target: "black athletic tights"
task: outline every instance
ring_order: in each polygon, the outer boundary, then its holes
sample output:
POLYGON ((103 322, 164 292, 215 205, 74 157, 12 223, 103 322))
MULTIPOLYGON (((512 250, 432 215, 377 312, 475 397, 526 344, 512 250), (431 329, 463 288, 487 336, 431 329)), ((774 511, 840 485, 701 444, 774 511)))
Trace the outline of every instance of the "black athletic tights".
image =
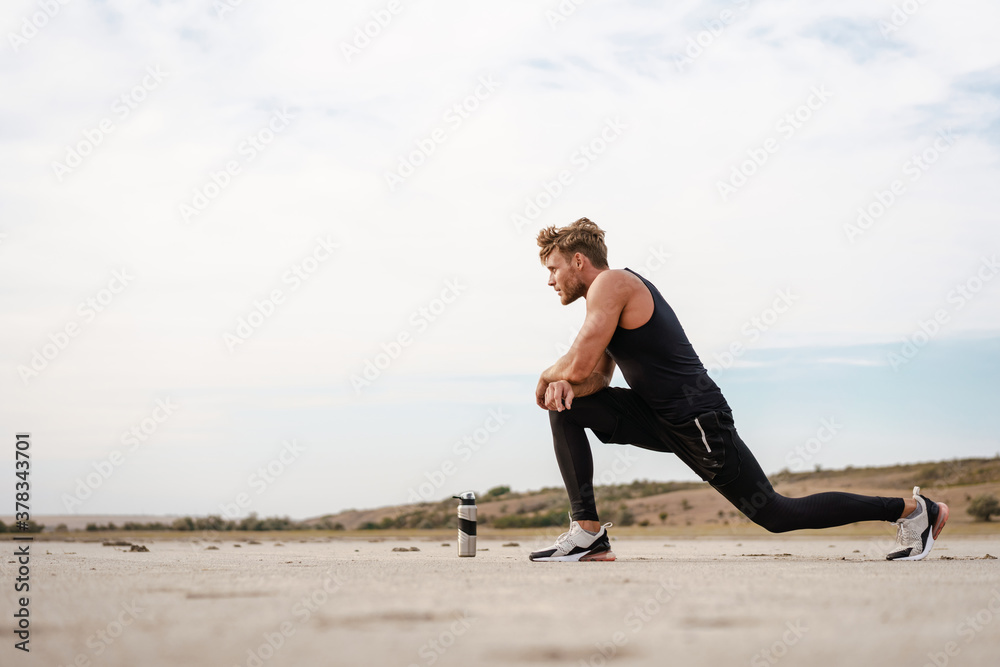
POLYGON ((660 418, 630 389, 607 388, 590 396, 575 398, 570 410, 549 412, 557 461, 569 496, 574 520, 599 520, 593 492, 593 461, 589 442, 584 429, 589 428, 605 443, 629 444, 656 451, 673 452, 750 519, 767 530, 776 533, 808 528, 824 528, 871 520, 896 521, 904 510, 902 498, 877 497, 838 492, 824 492, 800 498, 789 498, 776 493, 754 457, 735 430, 730 412, 703 414, 697 423, 671 424, 660 418))

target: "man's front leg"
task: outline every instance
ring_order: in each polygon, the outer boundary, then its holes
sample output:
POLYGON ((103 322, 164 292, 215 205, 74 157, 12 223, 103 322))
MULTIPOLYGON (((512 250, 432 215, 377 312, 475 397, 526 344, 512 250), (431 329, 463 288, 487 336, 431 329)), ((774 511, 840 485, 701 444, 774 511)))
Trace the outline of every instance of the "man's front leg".
POLYGON ((595 523, 599 522, 593 490, 593 460, 589 442, 583 426, 575 418, 578 408, 564 411, 549 411, 550 424, 552 431, 555 454, 571 506, 571 512, 573 519, 579 522, 585 521, 595 523))

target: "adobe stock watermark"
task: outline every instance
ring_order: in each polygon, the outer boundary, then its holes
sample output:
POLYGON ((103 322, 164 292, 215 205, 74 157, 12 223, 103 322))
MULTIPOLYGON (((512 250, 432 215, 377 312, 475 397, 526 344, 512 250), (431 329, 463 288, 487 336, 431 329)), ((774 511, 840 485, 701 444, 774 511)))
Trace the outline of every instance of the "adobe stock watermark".
MULTIPOLYGON (((777 290, 776 296, 769 307, 764 308, 759 314, 750 318, 742 324, 739 330, 746 340, 734 340, 724 352, 713 352, 711 361, 704 364, 707 370, 713 375, 732 368, 740 357, 766 332, 773 328, 782 316, 788 313, 799 297, 792 293, 791 289, 777 290)), ((714 382, 708 373, 699 375, 693 384, 687 383, 682 386, 682 391, 690 404, 702 396, 705 391, 714 388, 714 382)))
POLYGON ((286 131, 296 117, 284 107, 273 111, 265 126, 247 136, 236 148, 235 155, 229 159, 217 170, 210 170, 208 180, 194 189, 190 201, 179 203, 179 213, 184 224, 190 224, 208 208, 232 183, 235 177, 242 173, 243 169, 252 162, 273 143, 276 137, 286 131))
MULTIPOLYGON (((991 596, 985 605, 974 614, 965 617, 955 628, 955 633, 968 645, 994 621, 1000 614, 1000 589, 995 588, 990 592, 991 596)), ((923 667, 947 667, 953 659, 961 654, 962 646, 956 641, 948 641, 941 650, 927 653, 928 661, 924 663, 923 667)))
POLYGON ((908 23, 911 17, 917 13, 929 0, 903 0, 903 2, 897 4, 893 4, 892 11, 887 19, 881 19, 877 23, 880 32, 884 39, 888 40, 890 35, 896 32, 908 23))
POLYGON ((801 619, 794 621, 787 621, 785 625, 786 629, 779 638, 768 647, 763 649, 752 656, 750 661, 751 667, 768 667, 779 663, 783 658, 789 654, 791 648, 797 645, 805 636, 809 629, 801 619))
POLYGON ((447 109, 442 116, 444 127, 436 127, 424 137, 414 141, 414 150, 399 156, 396 169, 391 171, 386 171, 384 175, 389 191, 393 192, 436 152, 439 147, 470 118, 473 113, 479 109, 481 104, 492 96, 500 86, 491 76, 480 76, 476 87, 464 98, 447 109))
POLYGON ((458 472, 460 463, 466 463, 488 443, 494 434, 501 430, 511 417, 500 407, 488 410, 488 415, 481 425, 455 442, 452 447, 453 457, 447 459, 435 470, 424 473, 426 480, 416 487, 409 487, 408 503, 426 502, 435 498, 440 490, 450 478, 458 472))
POLYGON ((765 308, 758 314, 745 321, 738 330, 747 341, 739 340, 732 342, 727 350, 721 353, 715 351, 711 356, 716 365, 706 364, 706 368, 713 373, 732 368, 737 359, 745 353, 749 346, 757 341, 763 333, 768 331, 778 322, 782 315, 787 314, 799 297, 791 292, 790 288, 778 290, 770 306, 765 308))
POLYGON ((172 416, 179 406, 169 396, 163 399, 156 399, 155 405, 150 414, 121 434, 120 439, 121 444, 126 446, 125 450, 114 450, 104 459, 91 463, 94 471, 76 479, 73 494, 63 493, 60 497, 66 511, 72 514, 103 485, 126 460, 129 455, 133 453, 153 435, 172 416))
POLYGON ((134 622, 146 611, 144 607, 140 607, 135 599, 128 603, 120 603, 121 610, 114 619, 88 636, 85 643, 90 652, 80 651, 71 662, 67 663, 67 667, 89 667, 93 664, 92 659, 99 658, 104 655, 134 622))
POLYGON ((821 424, 815 435, 796 447, 786 455, 785 461, 791 471, 796 472, 804 470, 813 459, 826 445, 830 443, 843 428, 842 424, 837 423, 834 417, 821 419, 821 424))
POLYGON ((160 65, 147 66, 142 80, 126 92, 117 97, 110 105, 112 115, 102 118, 95 128, 87 128, 81 131, 83 139, 72 145, 67 145, 62 163, 57 160, 52 162, 53 172, 59 183, 81 166, 87 157, 93 154, 104 142, 107 136, 114 132, 149 96, 151 92, 157 89, 170 73, 161 70, 160 65))
POLYGON ((848 241, 852 244, 874 226, 875 222, 882 218, 907 190, 907 182, 914 183, 954 145, 956 139, 951 133, 951 128, 939 131, 932 144, 919 153, 913 155, 902 164, 901 171, 905 179, 895 179, 884 189, 875 190, 871 201, 866 205, 858 208, 855 223, 844 223, 843 228, 848 241))
POLYGON ((660 587, 641 603, 633 606, 623 617, 623 629, 618 630, 611 634, 608 640, 595 642, 594 645, 596 649, 588 658, 579 660, 579 667, 604 667, 650 623, 673 599, 683 587, 674 581, 660 578, 660 587))
POLYGON ((38 10, 23 18, 17 32, 12 31, 8 33, 8 38, 12 51, 16 53, 31 40, 35 38, 61 11, 63 6, 67 5, 72 0, 36 0, 38 10))
POLYGON ((649 246, 646 257, 643 262, 634 269, 637 273, 648 280, 658 271, 667 264, 667 260, 671 258, 672 254, 664 250, 662 245, 657 247, 649 246))
POLYGON ((277 312, 278 308, 284 303, 288 295, 295 292, 308 280, 333 256, 333 252, 341 247, 340 244, 331 240, 331 234, 324 237, 317 237, 311 250, 301 259, 295 262, 282 274, 281 283, 289 286, 286 291, 281 288, 274 288, 262 298, 254 301, 252 307, 247 315, 239 317, 233 330, 224 332, 222 340, 231 354, 253 336, 256 331, 277 312))
POLYGON ((597 134, 576 148, 569 159, 570 168, 561 169, 549 180, 543 180, 536 194, 526 197, 524 209, 514 213, 509 217, 517 232, 531 224, 560 197, 563 192, 575 182, 575 173, 583 173, 606 152, 609 146, 620 138, 623 132, 629 126, 617 117, 605 119, 604 124, 597 134))
POLYGON ((463 610, 460 614, 456 614, 453 622, 419 647, 417 653, 421 662, 411 663, 408 667, 431 667, 450 649, 454 646, 459 639, 469 631, 476 619, 469 611, 463 610))
POLYGON ((333 572, 333 565, 323 573, 322 582, 309 593, 295 602, 291 610, 293 619, 281 622, 273 631, 262 633, 261 637, 263 641, 258 645, 249 647, 242 662, 236 664, 232 667, 263 667, 296 633, 299 626, 306 623, 326 605, 332 597, 336 595, 349 580, 345 575, 333 572))
POLYGON ((598 474, 595 473, 592 484, 599 483, 606 486, 617 483, 640 459, 632 448, 619 448, 612 463, 598 474))
POLYGON ((895 523, 881 523, 875 524, 882 532, 867 539, 864 553, 866 557, 873 555, 879 559, 884 559, 884 555, 889 553, 894 550, 898 532, 898 528, 895 523))
POLYGON ((555 347, 556 353, 560 356, 567 354, 578 336, 580 331, 580 327, 575 327, 570 326, 568 330, 569 331, 569 335, 565 342, 556 342, 555 347))
POLYGON ((732 4, 734 8, 726 8, 721 10, 716 18, 709 19, 702 22, 703 29, 687 39, 684 51, 684 56, 676 55, 674 59, 678 72, 682 72, 704 54, 722 35, 728 26, 734 23, 750 7, 750 0, 734 0, 732 4))
POLYGON ((213 8, 216 13, 216 19, 225 20, 226 16, 234 11, 244 3, 244 0, 215 0, 213 3, 213 8))
MULTIPOLYGON (((219 504, 220 511, 225 519, 232 520, 251 515, 250 509, 256 497, 264 494, 277 480, 306 450, 294 440, 282 442, 282 448, 277 455, 248 475, 246 479, 246 485, 255 493, 252 497, 248 491, 240 491, 229 501, 225 501, 219 504)), ((214 528, 206 528, 199 533, 204 541, 219 540, 220 531, 214 528)), ((200 547, 197 540, 190 542, 191 551, 199 551, 200 547)))
POLYGON ((550 8, 545 11, 544 15, 549 25, 551 31, 555 31, 559 25, 563 23, 574 15, 579 6, 585 3, 588 0, 559 0, 557 5, 554 8, 550 8))
POLYGON ((255 498, 265 493, 305 451, 305 447, 293 440, 282 441, 282 447, 278 454, 264 464, 258 467, 246 477, 246 484, 249 490, 237 493, 231 501, 219 503, 219 507, 224 517, 228 519, 235 519, 243 516, 252 505, 255 498), (250 496, 250 490, 254 495, 250 496))
POLYGON ((389 0, 384 7, 372 11, 369 19, 362 24, 355 27, 351 41, 341 41, 340 46, 341 52, 348 64, 372 44, 392 22, 402 9, 403 5, 402 0, 389 0))
POLYGON ((42 344, 40 348, 33 348, 29 363, 18 365, 16 370, 24 385, 28 386, 29 382, 46 370, 81 332, 85 326, 93 322, 135 278, 124 268, 113 271, 112 276, 105 287, 78 304, 77 313, 81 320, 70 320, 61 329, 49 334, 48 341, 42 344))
POLYGON ((790 140, 829 100, 833 95, 824 84, 810 88, 810 93, 804 102, 778 119, 774 126, 777 136, 771 135, 758 146, 746 150, 747 158, 732 168, 727 180, 717 180, 716 187, 721 199, 725 203, 740 189, 748 183, 781 147, 781 140, 790 140))
POLYGON ((887 353, 887 360, 894 371, 913 360, 924 347, 939 334, 942 329, 950 322, 953 314, 961 310, 977 296, 981 291, 1000 271, 1000 265, 995 254, 988 258, 983 257, 977 270, 968 278, 951 289, 946 296, 948 306, 939 308, 928 318, 919 320, 915 330, 904 338, 899 350, 887 353))
POLYGON ((433 322, 440 318, 467 288, 456 279, 447 280, 439 295, 411 313, 408 319, 408 325, 391 340, 380 345, 381 351, 364 361, 362 370, 351 375, 350 382, 356 395, 360 395, 364 389, 372 385, 402 354, 404 350, 413 344, 417 336, 425 332, 433 322))

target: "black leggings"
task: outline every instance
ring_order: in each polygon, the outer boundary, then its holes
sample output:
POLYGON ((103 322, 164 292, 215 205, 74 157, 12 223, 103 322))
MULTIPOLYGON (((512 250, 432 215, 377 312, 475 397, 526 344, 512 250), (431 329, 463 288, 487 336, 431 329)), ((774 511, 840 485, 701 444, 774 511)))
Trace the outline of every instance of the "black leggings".
POLYGON ((549 412, 557 461, 569 496, 573 520, 599 520, 593 490, 593 460, 585 429, 589 427, 602 442, 628 444, 651 450, 674 453, 751 520, 774 533, 809 528, 824 528, 871 520, 897 521, 903 512, 905 502, 900 498, 877 497, 838 492, 824 492, 800 498, 789 498, 776 493, 753 455, 738 435, 729 412, 710 412, 684 424, 673 424, 660 417, 630 389, 611 387, 589 396, 575 398, 570 410, 549 412))

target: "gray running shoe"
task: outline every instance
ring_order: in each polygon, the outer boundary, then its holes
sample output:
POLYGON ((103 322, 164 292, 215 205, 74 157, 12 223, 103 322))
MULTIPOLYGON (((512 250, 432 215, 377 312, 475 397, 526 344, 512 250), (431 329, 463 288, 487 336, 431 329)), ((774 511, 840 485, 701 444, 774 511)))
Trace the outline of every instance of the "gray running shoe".
POLYGON ((921 560, 928 555, 949 516, 949 507, 943 503, 936 503, 921 495, 919 486, 913 488, 913 496, 917 503, 917 509, 914 513, 895 522, 898 528, 896 542, 892 551, 886 556, 886 560, 921 560))

